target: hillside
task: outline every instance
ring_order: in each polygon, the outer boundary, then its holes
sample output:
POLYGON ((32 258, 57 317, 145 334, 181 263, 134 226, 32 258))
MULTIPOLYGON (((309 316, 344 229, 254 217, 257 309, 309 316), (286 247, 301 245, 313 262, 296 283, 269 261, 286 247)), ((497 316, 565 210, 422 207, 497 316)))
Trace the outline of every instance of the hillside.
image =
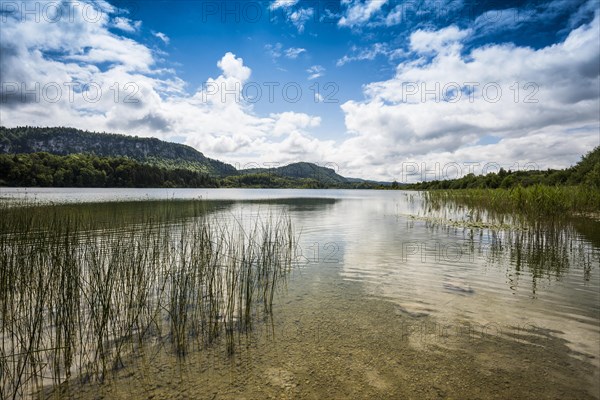
POLYGON ((74 154, 63 156, 40 152, 23 154, 0 154, 0 186, 25 187, 170 187, 188 188, 209 187, 219 187, 219 179, 197 171, 188 169, 166 168, 138 162, 130 158, 122 157, 103 157, 87 154, 74 154))
POLYGON ((240 170, 241 174, 249 175, 264 174, 269 174, 292 179, 312 179, 326 185, 343 185, 349 183, 348 179, 336 173, 334 169, 319 166, 315 164, 306 162, 298 162, 275 168, 257 168, 240 170))
POLYGON ((127 157, 139 162, 169 169, 187 169, 216 176, 224 176, 237 174, 237 170, 232 166, 223 162, 205 157, 202 153, 186 145, 167 142, 154 138, 143 138, 124 135, 90 132, 72 128, 59 127, 53 128, 20 127, 14 128, 0 127, 0 154, 16 154, 44 152, 57 155, 88 154, 104 157, 127 157))
POLYGON ((48 128, 26 127, 8 128, 0 127, 0 185, 29 186, 97 186, 101 187, 113 185, 134 187, 154 184, 162 186, 192 187, 201 181, 201 186, 290 188, 374 188, 376 183, 341 176, 333 169, 306 162, 300 162, 274 168, 261 168, 237 170, 231 165, 207 157, 190 146, 162 141, 155 138, 142 138, 117 134, 92 132, 63 127, 48 128), (147 180, 136 178, 130 181, 122 177, 128 173, 139 174, 145 170, 153 176, 147 180), (184 178, 175 180, 171 171, 177 171, 184 178), (208 182, 204 175, 208 175, 220 179, 208 182), (116 164, 121 171, 115 176, 112 168, 116 164), (83 159, 86 165, 80 165, 83 159))

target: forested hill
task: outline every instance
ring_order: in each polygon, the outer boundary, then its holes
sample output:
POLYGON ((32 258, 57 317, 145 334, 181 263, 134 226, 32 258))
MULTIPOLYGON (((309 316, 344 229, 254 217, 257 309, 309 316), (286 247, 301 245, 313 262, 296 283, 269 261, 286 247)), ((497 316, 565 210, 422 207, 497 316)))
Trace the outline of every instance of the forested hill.
POLYGON ((314 179, 326 185, 337 185, 350 183, 348 179, 336 173, 334 169, 306 162, 299 162, 282 166, 266 169, 268 168, 257 168, 240 170, 240 174, 263 174, 267 173, 293 179, 310 178, 314 179))
POLYGON ((202 153, 186 145, 167 142, 154 138, 143 138, 124 135, 90 132, 72 128, 60 127, 48 128, 26 127, 8 128, 0 127, 0 154, 15 154, 44 152, 59 155, 67 155, 83 153, 103 157, 127 157, 140 162, 163 168, 172 169, 176 168, 185 169, 217 176, 224 176, 237 174, 237 170, 232 166, 223 162, 205 157, 202 153))

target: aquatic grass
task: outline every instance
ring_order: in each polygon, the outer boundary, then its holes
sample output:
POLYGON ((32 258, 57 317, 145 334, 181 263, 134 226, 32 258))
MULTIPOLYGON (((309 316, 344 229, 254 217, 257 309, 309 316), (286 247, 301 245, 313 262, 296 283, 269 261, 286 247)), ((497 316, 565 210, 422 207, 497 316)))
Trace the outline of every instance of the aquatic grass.
POLYGON ((76 378, 81 382, 102 382, 113 372, 125 366, 129 357, 149 346, 165 348, 182 358, 191 350, 223 344, 229 354, 234 353, 241 334, 248 334, 256 320, 270 317, 277 285, 290 269, 295 239, 289 218, 284 215, 246 221, 218 219, 210 214, 202 202, 160 202, 151 207, 144 204, 113 205, 113 210, 100 208, 99 215, 94 212, 95 205, 48 206, 44 205, 0 206, 0 398, 44 397, 76 378))
POLYGON ((455 234, 462 229, 467 246, 464 250, 469 254, 478 254, 487 258, 490 263, 504 266, 509 265, 514 267, 515 273, 508 276, 508 282, 511 290, 515 290, 524 277, 530 277, 531 296, 536 296, 538 284, 545 280, 561 280, 569 269, 578 268, 584 282, 590 281, 597 250, 593 241, 599 239, 595 232, 587 236, 592 243, 578 239, 580 228, 575 225, 585 220, 585 227, 597 228, 598 222, 580 216, 594 216, 600 207, 600 199, 597 190, 581 187, 566 189, 562 187, 551 187, 540 186, 524 188, 517 187, 512 190, 498 189, 435 190, 422 193, 424 215, 407 215, 411 221, 423 221, 426 228, 432 230, 442 229, 455 234), (480 248, 475 252, 476 242, 480 248))
POLYGON ((497 213, 514 214, 519 214, 529 218, 549 217, 556 218, 576 214, 592 214, 600 212, 600 189, 588 187, 582 185, 570 187, 559 186, 534 185, 526 188, 519 186, 509 189, 475 189, 433 190, 425 192, 424 197, 427 206, 437 208, 444 207, 451 203, 469 207, 475 209, 486 209, 497 213))

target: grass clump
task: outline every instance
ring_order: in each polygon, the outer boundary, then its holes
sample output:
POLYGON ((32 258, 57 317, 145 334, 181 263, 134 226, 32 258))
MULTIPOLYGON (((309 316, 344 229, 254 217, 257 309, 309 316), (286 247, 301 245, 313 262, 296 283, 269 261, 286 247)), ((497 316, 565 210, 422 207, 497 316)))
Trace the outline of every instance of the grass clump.
POLYGON ((82 381, 103 381, 109 373, 124 366, 128 357, 145 347, 159 345, 182 357, 191 350, 222 343, 233 354, 240 335, 248 333, 256 321, 272 316, 275 291, 290 269, 295 240, 290 221, 285 215, 243 221, 233 218, 218 219, 203 210, 200 202, 158 202, 152 208, 133 203, 113 206, 113 213, 96 205, 64 206, 0 206, 0 399, 40 395, 42 389, 57 389, 74 377, 82 381), (130 211, 136 207, 144 211, 137 214, 130 211), (100 210, 100 215, 95 215, 94 206, 100 210))

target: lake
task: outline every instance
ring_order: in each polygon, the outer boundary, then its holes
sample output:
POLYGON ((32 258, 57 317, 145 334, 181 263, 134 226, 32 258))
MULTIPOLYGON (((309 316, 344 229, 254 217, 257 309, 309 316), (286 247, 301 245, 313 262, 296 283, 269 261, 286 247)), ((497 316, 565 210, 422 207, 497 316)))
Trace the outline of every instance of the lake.
MULTIPOLYGON (((117 245, 130 227, 149 222, 155 208, 169 206, 159 224, 176 227, 167 236, 175 243, 186 237, 187 223, 202 217, 225 226, 239 226, 246 238, 263 235, 264 222, 283 215, 293 228, 295 241, 289 270, 283 267, 272 284, 272 311, 252 310, 252 329, 230 339, 235 350, 221 343, 223 335, 213 337, 215 344, 186 347, 185 355, 173 354, 172 345, 173 330, 161 331, 158 320, 148 323, 160 331, 142 345, 125 344, 120 362, 100 379, 80 379, 77 373, 53 395, 81 398, 396 398, 587 398, 600 398, 600 221, 571 217, 556 221, 520 221, 516 218, 472 210, 453 203, 439 209, 428 204, 422 193, 405 191, 222 189, 28 189, 1 188, 0 197, 7 205, 3 215, 15 215, 14 204, 25 199, 47 205, 42 214, 56 206, 63 217, 85 213, 85 248, 98 238, 117 245)), ((14 333, 2 328, 4 360, 13 359, 9 337, 14 333)), ((123 260, 139 251, 122 249, 123 260)), ((41 395, 29 388, 21 396, 41 395)), ((181 315, 194 312, 188 304, 181 315)), ((172 310, 160 318, 174 318, 172 310)), ((4 363, 6 371, 14 367, 4 363)))

